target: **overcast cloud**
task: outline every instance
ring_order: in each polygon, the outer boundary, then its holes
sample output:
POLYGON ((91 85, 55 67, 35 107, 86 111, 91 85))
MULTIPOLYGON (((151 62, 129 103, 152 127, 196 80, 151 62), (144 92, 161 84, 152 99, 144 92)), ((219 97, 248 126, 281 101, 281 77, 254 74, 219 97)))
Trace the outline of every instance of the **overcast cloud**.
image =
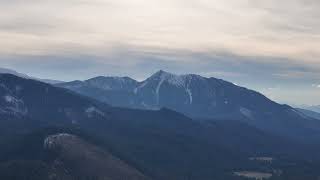
POLYGON ((12 68, 22 72, 46 78, 54 78, 64 80, 83 79, 98 75, 129 75, 141 80, 160 68, 178 73, 195 73, 227 79, 241 85, 256 89, 281 102, 319 104, 316 99, 320 99, 319 88, 315 88, 311 84, 320 84, 320 0, 314 0, 199 0, 0 0, 0 66, 12 68))

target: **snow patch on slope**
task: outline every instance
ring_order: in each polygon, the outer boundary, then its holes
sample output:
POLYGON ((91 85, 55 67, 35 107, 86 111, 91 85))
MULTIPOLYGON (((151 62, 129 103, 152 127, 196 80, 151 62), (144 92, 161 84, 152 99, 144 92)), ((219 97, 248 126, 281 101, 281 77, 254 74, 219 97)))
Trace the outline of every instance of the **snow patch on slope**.
POLYGON ((160 80, 156 88, 156 101, 159 106, 159 93, 161 86, 166 79, 166 77, 162 76, 161 75, 160 80))
POLYGON ((168 78, 168 83, 177 87, 184 87, 186 82, 187 78, 186 76, 177 76, 173 75, 168 78))
POLYGON ((134 94, 137 94, 139 90, 140 89, 146 86, 147 84, 146 80, 145 82, 144 82, 139 86, 134 89, 134 94))
POLYGON ((64 139, 67 138, 72 138, 70 139, 76 138, 75 136, 70 134, 64 133, 59 133, 61 134, 52 135, 47 137, 44 141, 44 148, 46 149, 50 149, 54 148, 63 143, 64 139))
POLYGON ((24 102, 22 100, 10 95, 6 95, 2 97, 5 103, 4 107, 0 109, 0 113, 5 114, 22 115, 22 116, 27 114, 28 112, 27 108, 24 106, 24 102))
POLYGON ((187 94, 188 92, 189 98, 189 103, 192 104, 193 100, 192 92, 188 87, 186 90, 187 94))
POLYGON ((193 98, 192 89, 189 88, 191 80, 196 79, 196 80, 200 80, 204 79, 203 77, 196 75, 191 74, 183 75, 177 75, 169 73, 162 71, 160 71, 156 73, 155 74, 145 81, 143 85, 145 86, 145 83, 152 81, 159 81, 156 87, 155 91, 156 97, 156 101, 158 105, 159 103, 159 97, 160 89, 163 83, 165 82, 175 87, 179 88, 183 88, 189 97, 189 103, 192 104, 193 102, 193 98))
POLYGON ((248 109, 243 107, 240 107, 239 111, 242 113, 240 114, 242 114, 249 119, 253 119, 253 116, 251 110, 248 109))
POLYGON ((5 101, 9 103, 17 104, 19 101, 19 100, 12 96, 8 95, 7 95, 5 96, 4 97, 5 101))
POLYGON ((96 114, 97 114, 101 116, 105 116, 104 112, 103 112, 97 108, 93 106, 90 107, 85 110, 85 111, 88 117, 90 118, 94 116, 96 114))

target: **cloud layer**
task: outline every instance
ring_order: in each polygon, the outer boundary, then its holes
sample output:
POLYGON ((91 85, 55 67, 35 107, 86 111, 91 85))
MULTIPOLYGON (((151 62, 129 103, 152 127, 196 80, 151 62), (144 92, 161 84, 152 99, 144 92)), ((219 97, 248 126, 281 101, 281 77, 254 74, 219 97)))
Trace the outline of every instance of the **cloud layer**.
POLYGON ((86 50, 93 53, 100 53, 115 46, 123 45, 146 46, 156 48, 185 49, 195 51, 205 51, 218 50, 231 51, 236 54, 247 55, 279 56, 308 61, 316 61, 320 55, 319 49, 320 41, 320 3, 316 0, 264 0, 260 1, 250 0, 231 0, 227 1, 215 0, 124 0, 71 0, 67 1, 59 0, 30 0, 26 1, 18 0, 1 0, 0 5, 0 35, 2 40, 0 44, 2 53, 37 54, 60 53, 67 48, 71 51, 76 51, 86 50))
MULTIPOLYGON (((116 75, 129 75, 141 79, 161 68, 180 73, 191 72, 209 76, 221 77, 269 93, 277 99, 286 101, 292 99, 293 95, 286 95, 282 89, 288 89, 292 86, 303 87, 309 87, 308 91, 320 97, 319 88, 312 88, 310 84, 319 84, 320 80, 320 1, 316 0, 230 0, 226 1, 218 0, 86 0, 0 0, 0 66, 10 67, 25 72, 40 76, 71 80, 88 78, 97 74, 116 75), (283 86, 277 91, 272 86, 283 86)), ((301 97, 298 101, 304 101, 305 97, 301 97)))

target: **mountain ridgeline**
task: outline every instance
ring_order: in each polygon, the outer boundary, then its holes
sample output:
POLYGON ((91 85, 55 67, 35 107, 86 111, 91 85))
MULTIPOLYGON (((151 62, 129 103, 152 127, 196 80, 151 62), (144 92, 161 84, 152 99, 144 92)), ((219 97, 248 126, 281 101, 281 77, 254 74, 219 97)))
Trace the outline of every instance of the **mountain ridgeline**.
POLYGON ((98 77, 83 81, 77 81, 66 83, 58 84, 58 86, 64 87, 89 96, 106 102, 110 105, 134 108, 145 109, 159 109, 163 107, 170 108, 183 113, 189 116, 197 118, 207 118, 232 119, 242 117, 243 119, 254 118, 256 113, 276 110, 282 106, 275 103, 258 93, 222 80, 213 78, 207 78, 192 74, 186 75, 176 75, 163 71, 159 71, 140 83, 128 77, 98 77))
POLYGON ((263 130, 304 140, 304 136, 309 136, 308 140, 315 141, 319 138, 319 128, 318 123, 311 118, 304 115, 290 106, 277 104, 259 93, 223 80, 214 78, 207 78, 197 75, 192 74, 184 75, 176 75, 163 71, 159 71, 140 83, 128 77, 98 77, 83 81, 75 81, 67 83, 58 84, 59 87, 63 87, 71 90, 83 95, 90 97, 117 107, 122 107, 152 110, 159 109, 163 107, 171 109, 184 114, 194 119, 205 120, 238 120, 249 124, 263 130))
POLYGON ((25 74, 21 73, 18 72, 10 69, 4 68, 0 68, 0 74, 11 74, 19 77, 28 79, 32 79, 47 83, 52 84, 53 84, 63 83, 63 81, 48 79, 42 79, 34 77, 29 76, 25 74))
MULTIPOLYGON (((270 111, 279 115, 279 119, 258 119, 256 114, 252 114, 253 118, 247 119, 242 117, 251 117, 246 110, 235 115, 241 115, 239 119, 226 116, 217 120, 208 116, 209 120, 200 120, 189 117, 166 107, 157 110, 156 106, 148 109, 136 108, 114 107, 100 101, 101 99, 83 96, 70 90, 54 86, 49 84, 8 74, 0 74, 0 179, 17 180, 87 180, 91 179, 104 180, 132 179, 175 180, 208 180, 243 179, 240 175, 250 172, 254 175, 271 175, 273 179, 282 179, 286 180, 299 179, 316 179, 320 176, 318 169, 320 162, 319 143, 313 140, 318 137, 320 124, 318 120, 305 117, 288 107, 276 104, 258 93, 238 87, 221 80, 203 78, 195 75, 181 76, 196 84, 193 89, 206 84, 209 92, 209 82, 213 81, 217 92, 215 98, 217 106, 230 107, 230 113, 235 112, 236 106, 240 106, 254 112, 261 112, 253 110, 271 107, 270 111), (248 102, 235 101, 237 92, 239 97, 256 96, 256 102, 266 103, 264 107, 249 106, 248 102), (202 79, 208 83, 193 81, 193 78, 202 79), (302 133, 304 138, 309 140, 300 142, 302 133), (281 128, 286 131, 279 134, 281 128), (230 92, 236 93, 231 97, 230 92), (220 100, 221 96, 226 99, 220 100)), ((112 97, 123 97, 122 102, 132 95, 141 95, 145 94, 151 98, 156 94, 156 99, 144 103, 162 103, 163 93, 171 91, 171 84, 175 85, 172 98, 176 96, 178 102, 182 86, 180 81, 170 84, 167 76, 175 76, 161 71, 150 78, 143 84, 128 78, 110 78, 108 83, 92 81, 90 87, 99 85, 104 88, 96 88, 95 93, 108 92, 113 89, 118 89, 112 97), (129 91, 129 87, 134 88, 129 91)), ((186 106, 192 105, 198 101, 202 93, 203 87, 186 94, 186 106)))

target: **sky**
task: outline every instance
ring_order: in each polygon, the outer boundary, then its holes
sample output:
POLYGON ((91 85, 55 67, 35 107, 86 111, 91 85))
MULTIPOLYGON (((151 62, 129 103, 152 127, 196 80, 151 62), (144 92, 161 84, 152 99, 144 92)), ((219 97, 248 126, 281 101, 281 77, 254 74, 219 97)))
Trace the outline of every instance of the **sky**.
POLYGON ((43 78, 48 78, 68 81, 77 79, 81 80, 100 75, 113 76, 129 76, 138 80, 142 80, 160 69, 179 74, 192 73, 199 74, 204 76, 221 78, 232 82, 261 92, 277 102, 300 105, 305 104, 314 105, 320 103, 320 0, 314 0, 164 0, 26 0, 0 0, 0 67, 10 68, 26 74, 43 78))

